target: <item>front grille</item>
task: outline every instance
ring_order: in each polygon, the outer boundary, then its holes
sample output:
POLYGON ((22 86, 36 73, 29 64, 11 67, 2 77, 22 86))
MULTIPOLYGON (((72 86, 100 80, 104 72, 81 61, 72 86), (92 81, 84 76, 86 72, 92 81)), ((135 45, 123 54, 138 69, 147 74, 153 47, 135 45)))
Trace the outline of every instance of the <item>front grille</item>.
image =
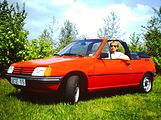
POLYGON ((34 69, 35 68, 29 67, 15 67, 13 73, 14 74, 18 74, 31 75, 34 69))

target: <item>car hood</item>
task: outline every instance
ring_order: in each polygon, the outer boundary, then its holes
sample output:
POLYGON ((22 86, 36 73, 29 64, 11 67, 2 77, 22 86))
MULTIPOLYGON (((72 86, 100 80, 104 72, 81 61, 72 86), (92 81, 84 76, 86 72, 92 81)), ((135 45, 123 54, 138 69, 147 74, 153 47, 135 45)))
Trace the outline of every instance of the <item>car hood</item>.
POLYGON ((37 59, 28 61, 20 62, 12 64, 13 66, 22 67, 30 67, 43 66, 47 66, 55 64, 53 63, 58 63, 68 61, 77 61, 78 59, 78 61, 84 58, 82 57, 66 57, 68 56, 60 57, 56 57, 58 56, 50 58, 42 59, 37 59))

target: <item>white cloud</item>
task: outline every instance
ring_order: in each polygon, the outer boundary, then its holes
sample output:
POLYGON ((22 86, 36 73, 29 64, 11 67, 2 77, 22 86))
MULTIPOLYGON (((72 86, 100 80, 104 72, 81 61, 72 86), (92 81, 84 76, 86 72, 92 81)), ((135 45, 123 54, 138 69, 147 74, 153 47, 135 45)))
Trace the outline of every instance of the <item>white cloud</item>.
POLYGON ((75 23, 80 35, 85 35, 89 37, 93 37, 96 38, 98 29, 103 27, 104 22, 103 19, 110 15, 112 11, 116 12, 118 16, 120 19, 120 26, 122 30, 122 32, 126 32, 127 33, 124 37, 127 39, 129 35, 133 33, 134 32, 139 32, 141 28, 140 26, 146 24, 147 20, 151 17, 152 13, 151 11, 152 11, 151 7, 142 4, 138 4, 134 7, 130 7, 125 4, 110 4, 106 6, 102 7, 90 6, 84 2, 82 2, 74 0, 51 0, 47 1, 37 0, 25 0, 26 5, 28 9, 28 17, 27 24, 29 29, 32 28, 35 30, 34 28, 40 29, 37 31, 42 31, 46 25, 51 24, 46 22, 51 21, 53 16, 59 21, 59 29, 61 24, 63 25, 64 20, 69 20, 74 23, 75 23))
POLYGON ((91 8, 89 8, 86 4, 82 4, 78 3, 71 6, 71 8, 67 10, 66 11, 64 15, 66 16, 66 19, 68 19, 74 23, 75 23, 81 34, 86 35, 90 34, 90 35, 97 32, 96 28, 97 28, 101 25, 101 21, 100 16, 102 19, 102 15, 104 14, 98 14, 101 12, 95 9, 91 8))
POLYGON ((75 1, 71 0, 52 0, 53 4, 56 5, 64 5, 71 4, 75 1))
POLYGON ((126 35, 125 38, 128 39, 130 33, 131 34, 134 32, 139 32, 141 28, 140 26, 143 25, 145 25, 148 19, 150 18, 151 14, 149 11, 151 11, 151 9, 149 6, 138 4, 136 7, 132 8, 124 4, 115 4, 104 7, 90 7, 85 4, 76 2, 78 3, 73 4, 65 11, 64 16, 68 19, 76 24, 79 32, 80 32, 80 34, 89 36, 90 37, 97 37, 97 30, 103 26, 103 18, 105 18, 110 15, 110 14, 112 11, 116 12, 118 16, 120 19, 120 26, 122 29, 123 34, 125 31, 126 35))

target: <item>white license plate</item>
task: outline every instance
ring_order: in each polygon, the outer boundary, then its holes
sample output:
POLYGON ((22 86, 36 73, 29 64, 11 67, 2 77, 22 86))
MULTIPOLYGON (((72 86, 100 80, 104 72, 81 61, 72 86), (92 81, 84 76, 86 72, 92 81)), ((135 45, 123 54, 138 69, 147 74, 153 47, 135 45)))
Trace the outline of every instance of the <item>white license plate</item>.
POLYGON ((11 77, 11 84, 23 86, 26 86, 26 80, 22 78, 11 77))

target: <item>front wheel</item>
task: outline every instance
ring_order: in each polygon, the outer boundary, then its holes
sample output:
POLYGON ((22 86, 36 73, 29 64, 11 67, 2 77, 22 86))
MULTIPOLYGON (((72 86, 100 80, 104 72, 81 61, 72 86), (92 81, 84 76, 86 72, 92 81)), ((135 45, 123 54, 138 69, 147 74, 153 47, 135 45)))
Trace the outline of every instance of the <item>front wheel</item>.
POLYGON ((145 93, 149 93, 152 89, 152 78, 149 74, 145 74, 142 79, 140 87, 141 91, 141 92, 145 93))
POLYGON ((79 81, 80 83, 79 79, 80 81, 80 77, 75 75, 71 76, 67 79, 67 81, 65 91, 65 95, 66 101, 73 104, 77 102, 78 102, 80 95, 80 86, 79 81))

